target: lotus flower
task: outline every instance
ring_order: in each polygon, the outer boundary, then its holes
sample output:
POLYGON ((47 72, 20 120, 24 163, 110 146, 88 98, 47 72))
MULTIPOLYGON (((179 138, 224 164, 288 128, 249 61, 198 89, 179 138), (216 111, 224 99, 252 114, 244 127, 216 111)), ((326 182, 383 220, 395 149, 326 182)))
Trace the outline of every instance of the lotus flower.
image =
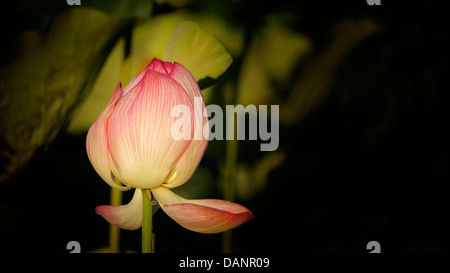
POLYGON ((203 114, 205 107, 200 90, 193 76, 184 66, 176 62, 165 62, 154 58, 144 71, 137 76, 122 90, 120 81, 106 108, 89 130, 86 143, 89 160, 97 172, 111 187, 121 190, 136 189, 131 202, 121 206, 102 205, 96 208, 96 213, 102 216, 109 222, 121 228, 132 230, 140 228, 142 224, 142 189, 149 189, 164 211, 168 215, 182 226, 190 230, 202 233, 218 233, 238 226, 253 218, 252 212, 242 206, 228 201, 211 199, 193 200, 185 199, 173 193, 170 189, 184 184, 194 173, 206 149, 208 141, 207 130, 203 131, 204 127, 208 128, 208 120, 203 114), (183 137, 174 137, 173 127, 176 122, 189 125, 194 130, 183 130, 183 137), (174 115, 173 109, 181 105, 193 115, 174 115), (119 185, 115 180, 119 181, 124 185, 119 185))

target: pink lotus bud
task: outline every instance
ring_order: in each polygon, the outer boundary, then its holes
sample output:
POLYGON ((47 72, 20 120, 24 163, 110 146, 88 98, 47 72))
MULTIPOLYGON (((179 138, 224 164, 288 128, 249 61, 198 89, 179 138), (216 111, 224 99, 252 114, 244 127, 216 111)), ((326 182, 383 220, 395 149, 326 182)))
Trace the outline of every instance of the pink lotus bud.
POLYGON ((150 189, 164 211, 179 224, 190 230, 203 233, 218 233, 239 226, 253 218, 252 213, 243 206, 227 201, 213 199, 193 200, 185 199, 168 190, 186 182, 195 171, 206 149, 208 136, 203 134, 203 128, 208 126, 208 118, 203 115, 205 108, 201 93, 196 81, 187 69, 179 63, 164 62, 155 58, 142 73, 137 76, 122 90, 119 84, 106 108, 89 130, 86 143, 88 156, 97 173, 111 186, 120 190, 136 189, 132 200, 127 205, 115 206, 106 205, 97 207, 96 212, 112 224, 125 229, 138 229, 142 224, 142 193, 140 189, 150 189), (183 124, 183 132, 178 136, 176 130, 178 124, 183 124), (126 186, 117 185, 114 181, 115 177, 126 186), (178 109, 183 109, 184 114, 179 115, 178 109))
POLYGON ((196 169, 203 155, 207 145, 207 138, 194 139, 194 134, 201 129, 209 121, 201 116, 205 107, 202 99, 199 109, 194 109, 194 99, 202 97, 201 93, 196 81, 187 69, 179 63, 164 62, 155 58, 144 71, 134 78, 122 91, 120 82, 108 105, 90 129, 87 138, 87 151, 90 160, 95 169, 106 182, 113 187, 123 189, 135 188, 150 189, 157 187, 164 183, 169 187, 176 187, 187 181, 196 169), (186 138, 174 138, 172 130, 174 123, 180 121, 184 124, 190 124, 192 129, 187 131, 191 135, 186 138), (181 105, 188 109, 192 115, 173 116, 172 112, 173 108, 181 105), (121 187, 114 183, 114 177, 127 186, 121 187))

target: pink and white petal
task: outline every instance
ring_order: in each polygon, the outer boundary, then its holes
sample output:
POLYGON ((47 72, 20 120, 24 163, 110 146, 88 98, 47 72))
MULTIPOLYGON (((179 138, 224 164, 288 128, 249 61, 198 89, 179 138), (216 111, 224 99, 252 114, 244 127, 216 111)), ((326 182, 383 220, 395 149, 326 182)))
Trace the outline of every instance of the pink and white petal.
POLYGON ((160 204, 165 213, 183 227, 190 230, 201 233, 219 233, 239 226, 254 218, 253 214, 246 208, 238 204, 227 201, 214 199, 189 200, 181 197, 172 192, 168 189, 164 187, 159 187, 152 190, 153 194, 160 204))
POLYGON ((136 230, 142 226, 142 192, 140 189, 136 189, 132 199, 128 204, 119 206, 104 205, 96 207, 96 213, 101 216, 105 218, 109 223, 114 225, 120 228, 130 230, 136 230))
MULTIPOLYGON (((202 97, 202 94, 197 82, 193 76, 188 69, 181 64, 177 62, 174 62, 169 76, 181 85, 186 91, 192 100, 196 97, 202 97)), ((164 63, 168 63, 170 62, 166 62, 164 63)))
POLYGON ((157 58, 153 58, 153 59, 150 64, 146 67, 146 70, 150 70, 158 72, 164 75, 169 75, 172 69, 172 63, 168 62, 164 62, 157 58))
POLYGON ((183 118, 193 126, 193 117, 171 117, 171 110, 178 105, 185 105, 192 112, 193 106, 191 100, 182 87, 169 77, 154 71, 147 70, 139 84, 135 86, 134 90, 124 95, 111 116, 108 123, 108 140, 111 157, 117 170, 114 174, 124 183, 135 188, 148 189, 159 186, 170 174, 190 144, 192 139, 186 139, 175 140, 172 134, 172 125, 183 118))
POLYGON ((163 62, 164 65, 166 69, 170 74, 173 66, 173 63, 171 62, 166 61, 161 61, 161 60, 159 61, 163 62))
POLYGON ((89 130, 86 140, 86 146, 88 157, 95 170, 102 178, 102 179, 112 187, 121 190, 127 190, 131 188, 120 186, 115 183, 111 172, 109 154, 107 135, 106 129, 108 120, 113 111, 116 104, 119 100, 122 94, 121 83, 119 82, 107 106, 94 123, 89 130))
POLYGON ((142 79, 145 75, 147 71, 146 69, 143 71, 135 77, 130 81, 128 83, 125 87, 123 91, 123 96, 132 90, 140 83, 142 79))
POLYGON ((203 156, 208 144, 208 135, 203 135, 203 128, 208 125, 208 116, 203 114, 206 112, 203 97, 196 81, 187 68, 180 64, 175 62, 170 73, 170 77, 180 84, 187 92, 194 104, 194 137, 191 144, 178 163, 176 168, 177 172, 176 177, 167 184, 165 184, 166 187, 171 188, 177 187, 185 183, 193 174, 198 166, 199 163, 203 156))

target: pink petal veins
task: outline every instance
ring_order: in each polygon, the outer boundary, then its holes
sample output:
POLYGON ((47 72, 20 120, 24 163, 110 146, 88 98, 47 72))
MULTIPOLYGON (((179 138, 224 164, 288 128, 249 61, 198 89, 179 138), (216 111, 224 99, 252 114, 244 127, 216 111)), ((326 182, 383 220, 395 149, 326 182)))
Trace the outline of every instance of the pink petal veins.
POLYGON ((122 187, 113 182, 113 178, 111 174, 109 149, 107 135, 107 123, 122 95, 121 83, 119 82, 107 106, 96 121, 89 130, 86 141, 86 146, 88 157, 94 168, 104 181, 108 183, 112 187, 121 190, 127 190, 131 187, 122 187))
POLYGON ((194 105, 194 110, 192 115, 194 119, 194 123, 193 130, 194 134, 192 142, 187 150, 176 166, 177 174, 171 182, 165 185, 166 187, 171 188, 177 187, 185 183, 193 174, 197 168, 206 150, 208 142, 208 136, 203 136, 203 128, 208 125, 208 117, 204 114, 205 110, 205 106, 201 91, 196 81, 189 71, 182 65, 175 62, 170 73, 171 78, 181 85, 190 97, 194 105))
POLYGON ((254 218, 253 214, 246 208, 238 204, 227 201, 214 199, 190 200, 185 199, 177 195, 166 188, 161 187, 151 190, 155 197, 160 203, 162 208, 166 213, 170 217, 182 226, 190 230, 201 233, 219 233, 239 226, 254 218))
MULTIPOLYGON (((171 78, 155 71, 146 70, 140 82, 124 95, 109 120, 108 127, 108 140, 111 156, 118 173, 114 173, 122 182, 136 188, 146 189, 157 187, 166 179, 191 143, 190 139, 175 140, 171 134, 171 126, 179 119, 171 116, 171 109, 177 105, 185 105, 192 113, 193 105, 185 90, 171 78)), ((189 123, 193 126, 193 117, 181 117, 188 118, 189 123)))
POLYGON ((164 75, 169 75, 172 69, 172 63, 170 62, 164 62, 160 60, 157 58, 153 58, 153 59, 149 65, 147 66, 146 70, 155 71, 160 73, 164 75))

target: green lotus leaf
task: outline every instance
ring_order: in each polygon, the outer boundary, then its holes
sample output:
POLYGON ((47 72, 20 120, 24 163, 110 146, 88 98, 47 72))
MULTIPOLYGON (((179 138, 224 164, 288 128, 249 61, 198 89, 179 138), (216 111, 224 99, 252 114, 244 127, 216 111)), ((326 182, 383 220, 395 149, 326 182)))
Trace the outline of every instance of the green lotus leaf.
POLYGON ((226 50, 214 37, 207 33, 195 23, 187 21, 181 23, 174 29, 172 38, 166 49, 164 59, 166 61, 175 61, 184 65, 193 74, 194 78, 198 81, 209 77, 215 79, 224 73, 232 63, 232 57, 226 50))
POLYGON ((72 112, 76 107, 89 92, 107 55, 119 36, 130 24, 132 20, 111 16, 96 10, 76 7, 63 12, 55 17, 50 27, 45 34, 33 31, 25 32, 19 35, 16 53, 11 62, 0 64, 0 182, 6 180, 20 169, 33 155, 38 148, 51 142, 66 123, 72 112))

